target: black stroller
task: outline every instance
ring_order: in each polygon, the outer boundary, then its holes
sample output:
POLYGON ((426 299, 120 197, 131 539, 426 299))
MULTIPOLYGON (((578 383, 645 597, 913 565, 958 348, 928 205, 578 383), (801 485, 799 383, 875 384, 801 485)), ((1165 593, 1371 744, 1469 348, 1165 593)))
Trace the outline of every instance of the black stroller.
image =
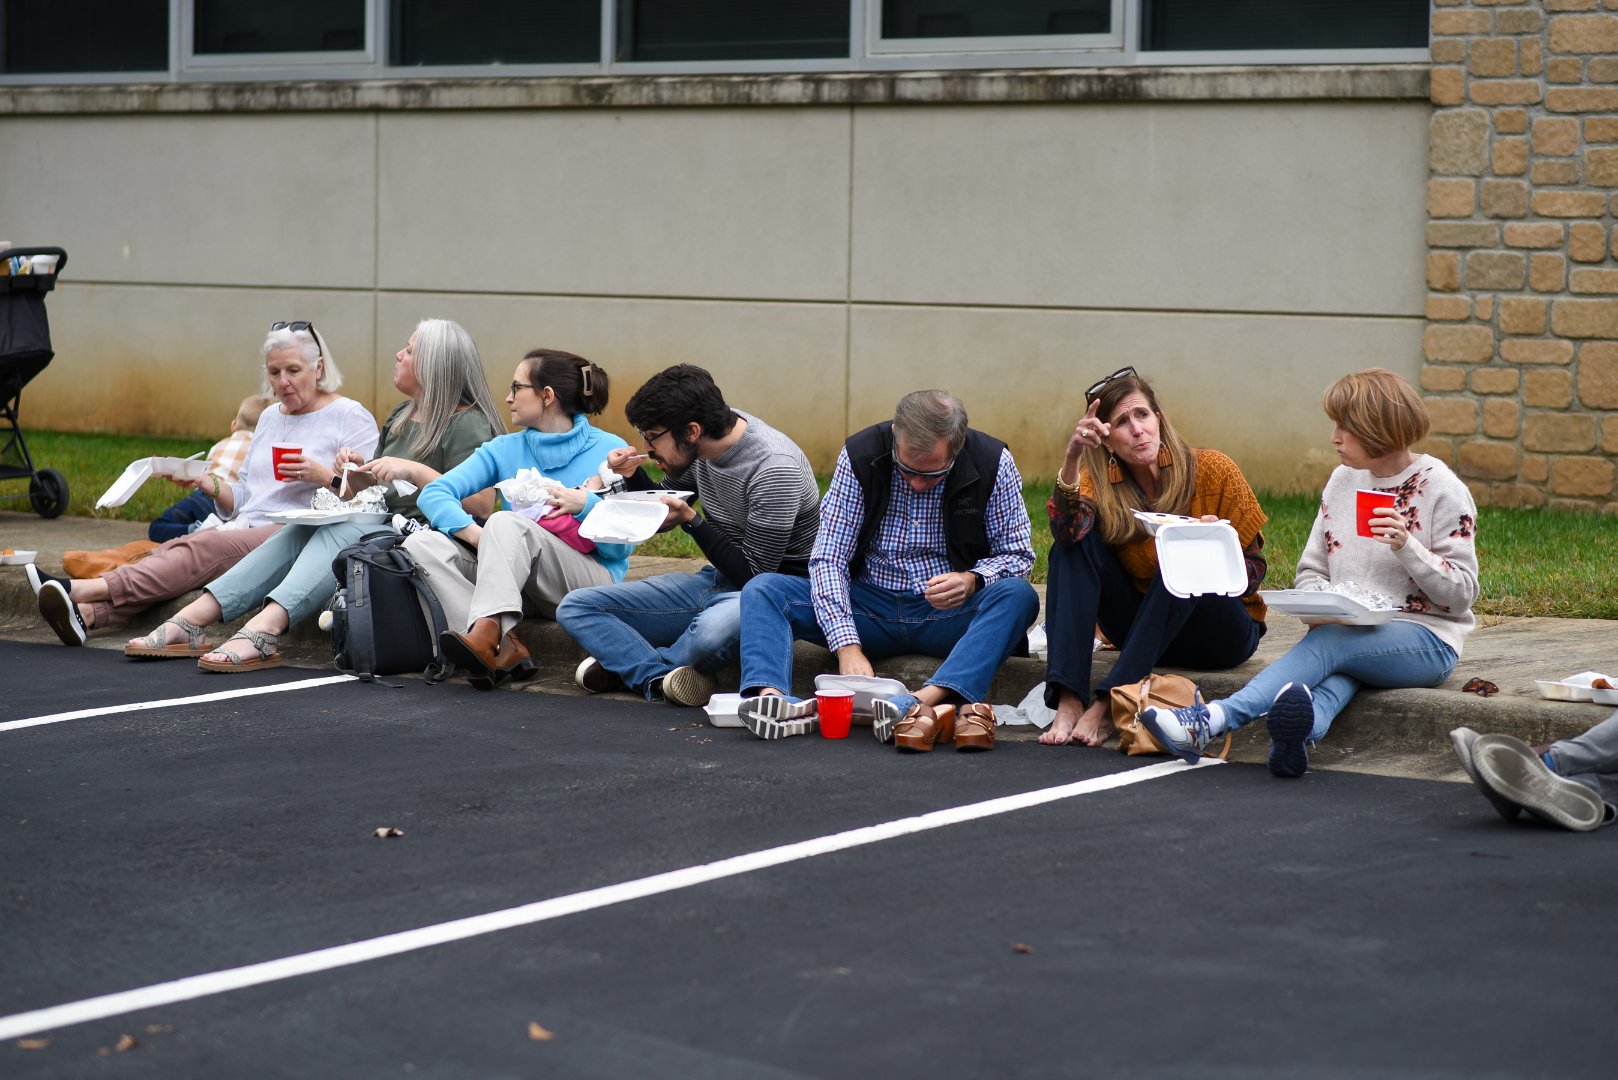
MULTIPOLYGON (((52 290, 67 261, 67 253, 59 247, 13 248, 0 254, 0 259, 26 258, 38 255, 58 256, 54 273, 0 276, 0 416, 9 426, 9 436, 0 447, 0 481, 30 478, 28 496, 33 509, 43 518, 56 518, 66 509, 69 499, 67 480, 58 470, 35 469, 18 421, 18 405, 21 389, 48 366, 53 357, 44 294, 52 290)), ((21 494, 0 496, 5 499, 23 498, 21 494)), ((0 439, 5 439, 6 431, 0 427, 0 439)))

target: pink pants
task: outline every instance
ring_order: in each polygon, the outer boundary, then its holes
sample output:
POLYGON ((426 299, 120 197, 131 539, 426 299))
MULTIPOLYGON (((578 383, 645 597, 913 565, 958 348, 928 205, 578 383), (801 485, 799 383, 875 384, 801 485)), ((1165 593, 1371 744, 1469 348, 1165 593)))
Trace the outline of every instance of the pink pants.
POLYGON ((172 599, 213 581, 280 529, 280 524, 231 530, 209 529, 175 538, 162 544, 143 559, 100 575, 109 587, 109 599, 91 602, 93 624, 97 627, 121 624, 155 603, 172 599))

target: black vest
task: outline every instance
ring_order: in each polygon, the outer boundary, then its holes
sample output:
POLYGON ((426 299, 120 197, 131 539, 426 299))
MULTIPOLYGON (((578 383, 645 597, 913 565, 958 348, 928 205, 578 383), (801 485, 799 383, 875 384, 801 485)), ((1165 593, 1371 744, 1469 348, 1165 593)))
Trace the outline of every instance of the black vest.
MULTIPOLYGON (((1004 443, 979 431, 968 429, 966 441, 943 485, 941 515, 949 563, 955 571, 968 571, 981 559, 992 554, 984 517, 997 474, 1004 443)), ((892 421, 884 421, 854 434, 844 443, 851 468, 864 496, 864 520, 850 563, 851 573, 858 573, 889 504, 894 467, 892 421)))

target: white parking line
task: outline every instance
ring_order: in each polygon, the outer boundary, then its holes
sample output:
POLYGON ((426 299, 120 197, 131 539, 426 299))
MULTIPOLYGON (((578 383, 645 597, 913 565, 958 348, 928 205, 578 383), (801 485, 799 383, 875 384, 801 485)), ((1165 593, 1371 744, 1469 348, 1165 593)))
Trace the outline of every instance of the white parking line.
POLYGON ((0 1041, 122 1014, 284 980, 542 922, 830 853, 1168 776, 1223 762, 1209 757, 1196 767, 1176 761, 1162 762, 1111 775, 960 806, 749 853, 717 861, 507 909, 236 968, 217 971, 0 1018, 0 1041))
POLYGON ((0 723, 0 733, 41 725, 105 715, 145 711, 155 709, 211 702, 304 689, 356 680, 354 676, 336 675, 271 685, 262 685, 188 697, 122 704, 90 709, 77 710, 0 723))

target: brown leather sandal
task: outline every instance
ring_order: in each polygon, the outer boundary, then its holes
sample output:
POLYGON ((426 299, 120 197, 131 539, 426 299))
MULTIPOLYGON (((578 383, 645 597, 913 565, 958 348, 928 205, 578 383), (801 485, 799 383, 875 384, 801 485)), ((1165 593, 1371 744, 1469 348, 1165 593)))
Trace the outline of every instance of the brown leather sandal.
POLYGON ((984 751, 993 749, 995 740, 995 716, 992 706, 984 703, 969 703, 959 708, 956 719, 954 740, 957 751, 984 751))
POLYGON ((931 750, 936 743, 947 743, 953 740, 955 733, 955 705, 945 704, 933 707, 918 703, 912 707, 895 726, 893 736, 896 748, 902 751, 923 752, 931 750))

